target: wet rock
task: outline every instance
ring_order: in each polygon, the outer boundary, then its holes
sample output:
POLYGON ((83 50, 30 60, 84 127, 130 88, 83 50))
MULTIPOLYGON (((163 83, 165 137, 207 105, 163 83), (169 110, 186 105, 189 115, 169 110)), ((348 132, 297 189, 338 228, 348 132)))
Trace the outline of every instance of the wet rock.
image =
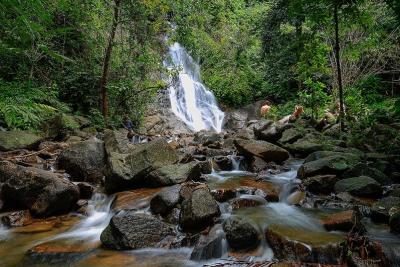
POLYGON ((34 216, 49 216, 55 214, 64 213, 70 211, 74 206, 79 197, 79 190, 77 186, 55 173, 30 167, 24 167, 10 163, 3 160, 0 164, 0 180, 6 180, 2 189, 2 196, 6 206, 11 207, 15 207, 25 209, 29 209, 34 216))
POLYGON ((180 199, 180 191, 181 187, 180 185, 176 185, 164 189, 150 200, 150 207, 153 213, 158 214, 166 215, 169 212, 179 203, 180 199))
POLYGON ((390 216, 389 211, 393 208, 400 208, 400 198, 398 197, 394 197, 390 196, 381 199, 374 203, 371 208, 371 219, 375 222, 383 222, 388 223, 390 218, 390 216))
POLYGON ((339 235, 321 232, 314 232, 300 228, 296 229, 281 225, 270 225, 266 232, 266 238, 273 251, 276 258, 280 260, 285 260, 324 264, 339 264, 342 251, 341 244, 345 238, 339 235))
POLYGON ((393 233, 400 234, 400 206, 399 209, 397 212, 390 216, 389 222, 390 230, 393 233))
POLYGON ((320 158, 313 161, 306 160, 304 164, 299 168, 298 173, 298 177, 301 179, 318 175, 331 174, 339 175, 340 174, 356 165, 358 163, 355 157, 349 157, 342 154, 330 156, 320 158))
POLYGON ((359 163, 350 169, 344 172, 342 176, 342 177, 347 178, 355 177, 360 176, 367 176, 372 178, 378 182, 382 185, 386 185, 390 184, 391 181, 389 177, 379 170, 368 165, 364 163, 359 163))
POLYGON ((149 173, 146 178, 146 184, 148 184, 155 187, 159 187, 173 185, 182 183, 189 180, 198 180, 201 174, 201 166, 195 162, 188 162, 190 163, 182 164, 166 165, 159 168, 149 173))
POLYGON ((104 142, 97 139, 91 139, 89 140, 72 144, 70 147, 61 152, 57 159, 57 164, 60 169, 64 169, 70 175, 73 180, 100 183, 103 177, 103 170, 106 163, 106 155, 104 147, 104 142))
POLYGON ((241 209, 243 208, 254 207, 266 204, 267 203, 264 198, 256 196, 242 196, 242 197, 234 199, 229 202, 233 210, 241 209))
POLYGON ((254 173, 259 173, 263 171, 267 170, 271 168, 271 162, 266 162, 262 159, 258 157, 254 157, 250 164, 250 171, 254 173))
POLYGON ((287 203, 291 205, 298 205, 303 204, 306 198, 306 192, 298 190, 296 190, 287 197, 287 203))
POLYGON ((214 218, 220 215, 220 212, 218 204, 212 196, 207 188, 200 188, 193 191, 190 196, 182 202, 182 207, 180 217, 180 224, 182 228, 186 231, 194 231, 203 229, 208 226, 213 224, 214 218))
POLYGON ((115 197, 111 207, 114 212, 116 211, 132 209, 135 210, 143 209, 149 207, 151 199, 158 193, 161 191, 161 188, 144 188, 142 189, 135 189, 135 190, 119 192, 115 194, 115 197))
POLYGON ((32 223, 33 218, 32 218, 30 213, 29 210, 20 210, 22 211, 8 212, 0 214, 0 222, 4 225, 8 227, 19 227, 27 225, 31 223, 32 223))
POLYGON ((288 129, 282 133, 282 137, 279 139, 278 143, 283 144, 289 144, 293 143, 304 136, 305 135, 305 131, 298 128, 291 128, 289 129, 288 129))
POLYGON ((169 225, 150 215, 144 214, 139 214, 132 211, 123 211, 114 216, 107 227, 102 233, 100 239, 104 246, 110 249, 119 250, 134 249, 158 247, 161 241, 167 237, 173 235, 173 230, 169 225))
POLYGON ((227 240, 230 247, 235 250, 250 249, 257 247, 260 242, 261 238, 256 225, 248 219, 243 217, 230 217, 224 221, 223 226, 224 232, 225 230, 227 240))
POLYGON ((41 265, 45 262, 47 264, 54 266, 63 266, 67 262, 70 264, 81 260, 95 250, 99 245, 95 243, 73 242, 55 242, 48 242, 41 244, 35 246, 27 251, 23 260, 20 266, 36 266, 41 265))
POLYGON ((271 162, 272 161, 277 163, 281 163, 289 158, 289 153, 284 149, 280 147, 270 143, 264 141, 248 140, 244 140, 236 139, 234 142, 236 147, 238 151, 246 156, 250 156, 251 157, 255 156, 260 158, 267 162, 271 162))
POLYGON ((254 133, 255 137, 259 140, 261 140, 274 143, 278 141, 282 136, 282 132, 290 128, 295 127, 291 124, 287 124, 276 122, 272 122, 268 120, 262 120, 254 125, 253 128, 254 133))
POLYGON ((361 177, 356 177, 345 179, 338 181, 335 185, 335 192, 339 193, 342 192, 347 192, 354 196, 365 197, 378 197, 382 196, 383 189, 378 182, 371 178, 366 176, 359 176, 361 177))
POLYGON ((201 235, 195 246, 191 254, 191 260, 196 260, 196 261, 213 259, 217 259, 222 257, 223 253, 223 242, 224 234, 221 228, 221 225, 215 225, 210 231, 207 235, 201 235))
POLYGON ((95 192, 95 187, 90 184, 86 182, 79 182, 81 183, 77 183, 78 189, 79 187, 80 197, 82 199, 90 199, 92 197, 94 190, 95 192))
POLYGON ((318 137, 312 134, 307 134, 306 136, 302 138, 295 141, 294 143, 290 144, 286 144, 285 147, 287 149, 291 152, 302 156, 306 156, 312 153, 317 151, 326 150, 328 147, 328 145, 318 137))
POLYGON ((313 193, 316 194, 329 194, 334 191, 334 187, 338 179, 336 175, 318 175, 316 176, 310 177, 304 180, 303 183, 306 187, 308 191, 313 193))
POLYGON ((153 141, 143 144, 138 145, 134 150, 129 153, 124 154, 113 152, 109 153, 107 168, 107 174, 105 178, 105 187, 108 192, 114 192, 143 186, 144 182, 144 177, 151 172, 161 167, 175 163, 178 159, 176 152, 168 144, 164 139, 159 138, 153 141))
POLYGON ((232 170, 232 162, 231 158, 230 158, 226 156, 217 156, 219 157, 214 157, 213 160, 219 170, 225 171, 229 171, 232 170))
POLYGON ((216 190, 211 190, 211 194, 214 198, 216 200, 219 202, 224 202, 236 197, 236 190, 232 189, 214 189, 216 190))
POLYGON ((173 208, 164 218, 166 222, 176 225, 179 224, 180 209, 176 208, 173 208))
POLYGON ((0 151, 5 151, 21 149, 25 148, 32 149, 36 147, 44 138, 44 137, 38 134, 34 133, 30 131, 0 131, 0 151))
POLYGON ((329 231, 342 231, 349 232, 350 230, 357 231, 365 232, 365 229, 362 224, 361 224, 359 215, 356 211, 352 210, 348 210, 330 215, 322 221, 323 226, 329 231))
POLYGON ((305 160, 304 159, 304 163, 306 163, 329 157, 339 157, 343 158, 352 163, 354 163, 353 167, 354 166, 360 162, 361 158, 359 154, 355 153, 344 152, 332 151, 316 151, 307 156, 305 160))
POLYGON ((109 155, 114 152, 115 153, 129 153, 136 148, 136 145, 129 141, 127 137, 127 132, 126 130, 120 131, 111 131, 113 130, 106 129, 104 132, 103 141, 104 139, 105 149, 107 154, 109 155))
POLYGON ((201 144, 205 146, 207 146, 214 143, 222 141, 223 137, 224 136, 219 133, 218 133, 210 131, 206 131, 202 130, 203 131, 196 132, 194 136, 194 142, 200 143, 201 144))

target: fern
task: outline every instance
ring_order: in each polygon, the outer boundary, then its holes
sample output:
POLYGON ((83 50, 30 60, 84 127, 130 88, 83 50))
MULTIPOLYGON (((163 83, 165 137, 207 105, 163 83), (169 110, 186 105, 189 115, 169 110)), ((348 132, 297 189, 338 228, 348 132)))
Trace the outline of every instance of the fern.
POLYGON ((68 108, 65 104, 60 102, 57 97, 57 92, 55 88, 41 87, 36 87, 29 83, 13 82, 6 82, 0 79, 0 117, 9 128, 28 129, 37 129, 43 121, 58 112, 67 112, 68 108))

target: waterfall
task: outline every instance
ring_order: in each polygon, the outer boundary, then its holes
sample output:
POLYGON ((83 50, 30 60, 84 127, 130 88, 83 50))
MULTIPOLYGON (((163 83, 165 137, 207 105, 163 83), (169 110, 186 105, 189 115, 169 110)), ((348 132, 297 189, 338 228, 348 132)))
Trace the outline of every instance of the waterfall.
POLYGON ((205 87, 200 78, 200 70, 199 66, 182 46, 178 42, 169 47, 170 62, 166 62, 166 66, 171 70, 178 68, 178 77, 172 81, 172 84, 169 89, 169 95, 172 109, 175 114, 179 118, 194 131, 206 130, 210 130, 218 132, 222 132, 222 125, 224 117, 224 113, 218 107, 214 94, 205 87))

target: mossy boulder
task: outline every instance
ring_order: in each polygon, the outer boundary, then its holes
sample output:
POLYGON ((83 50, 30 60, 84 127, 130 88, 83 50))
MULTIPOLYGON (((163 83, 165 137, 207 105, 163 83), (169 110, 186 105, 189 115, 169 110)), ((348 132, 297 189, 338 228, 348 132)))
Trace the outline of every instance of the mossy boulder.
POLYGON ((238 250, 247 249, 251 249, 257 247, 261 240, 260 235, 258 231, 257 225, 250 220, 244 217, 230 217, 224 221, 223 226, 229 246, 233 249, 238 250))
POLYGON ((306 229, 298 228, 298 229, 282 225, 270 225, 266 232, 266 238, 273 251, 276 258, 280 260, 285 260, 323 264, 339 264, 342 251, 342 247, 341 245, 344 240, 343 236, 336 234, 320 231, 314 232, 306 229))
POLYGON ((153 171, 147 175, 146 180, 146 184, 156 187, 168 186, 182 183, 186 181, 191 180, 195 181, 199 179, 201 175, 201 166, 196 162, 190 162, 185 164, 175 164, 163 166, 153 171))
POLYGON ((299 168, 298 173, 298 177, 301 179, 318 175, 332 174, 337 175, 341 174, 354 166, 358 163, 359 157, 347 155, 343 153, 338 153, 340 154, 324 157, 322 157, 312 161, 308 158, 303 165, 299 168))
POLYGON ((27 148, 28 149, 32 149, 36 148, 39 144, 40 142, 44 140, 44 137, 40 134, 35 133, 31 131, 0 131, 0 151, 7 151, 27 148))
POLYGON ((148 174, 157 169, 167 165, 170 165, 178 161, 178 157, 176 151, 172 148, 169 145, 164 139, 160 138, 150 142, 138 145, 128 153, 124 153, 112 152, 108 153, 108 159, 105 180, 105 187, 108 192, 114 192, 126 190, 132 188, 137 188, 145 185, 145 178, 148 174))
POLYGON ((334 188, 336 193, 340 193, 345 192, 349 193, 354 196, 365 197, 378 197, 382 196, 383 190, 380 184, 375 180, 367 176, 360 176, 358 177, 349 178, 341 180, 336 183, 334 188))
POLYGON ((234 143, 238 151, 242 154, 248 157, 258 157, 262 159, 267 162, 272 162, 281 163, 289 158, 289 152, 282 148, 276 145, 263 141, 249 140, 235 139, 234 143))
POLYGON ((279 139, 278 143, 283 144, 290 144, 295 142, 301 138, 306 134, 306 131, 303 129, 295 128, 291 128, 286 130, 282 133, 282 137, 279 139))

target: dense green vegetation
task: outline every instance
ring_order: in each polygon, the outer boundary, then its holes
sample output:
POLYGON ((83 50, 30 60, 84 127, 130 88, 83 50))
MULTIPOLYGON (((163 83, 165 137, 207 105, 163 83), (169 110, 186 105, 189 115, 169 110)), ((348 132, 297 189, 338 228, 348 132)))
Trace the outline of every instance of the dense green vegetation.
POLYGON ((66 112, 86 115, 101 125, 106 118, 109 124, 118 123, 123 114, 129 114, 135 122, 140 123, 147 105, 158 90, 165 89, 163 60, 166 55, 165 36, 170 36, 169 41, 181 42, 201 64, 202 78, 208 87, 213 90, 222 106, 226 108, 239 107, 260 99, 269 100, 276 104, 271 115, 278 117, 291 111, 296 104, 304 105, 308 114, 316 118, 321 117, 327 108, 333 112, 339 97, 341 84, 343 88, 346 119, 353 128, 396 121, 400 115, 399 84, 400 54, 400 13, 398 1, 388 0, 317 0, 272 0, 268 1, 228 0, 205 1, 187 0, 116 0, 112 1, 94 0, 77 1, 69 0, 37 0, 33 1, 4 0, 0 4, 0 122, 7 128, 38 128, 42 121, 58 112, 66 112), (338 71, 338 54, 342 72, 338 71), (338 41, 334 34, 337 25, 338 41))

